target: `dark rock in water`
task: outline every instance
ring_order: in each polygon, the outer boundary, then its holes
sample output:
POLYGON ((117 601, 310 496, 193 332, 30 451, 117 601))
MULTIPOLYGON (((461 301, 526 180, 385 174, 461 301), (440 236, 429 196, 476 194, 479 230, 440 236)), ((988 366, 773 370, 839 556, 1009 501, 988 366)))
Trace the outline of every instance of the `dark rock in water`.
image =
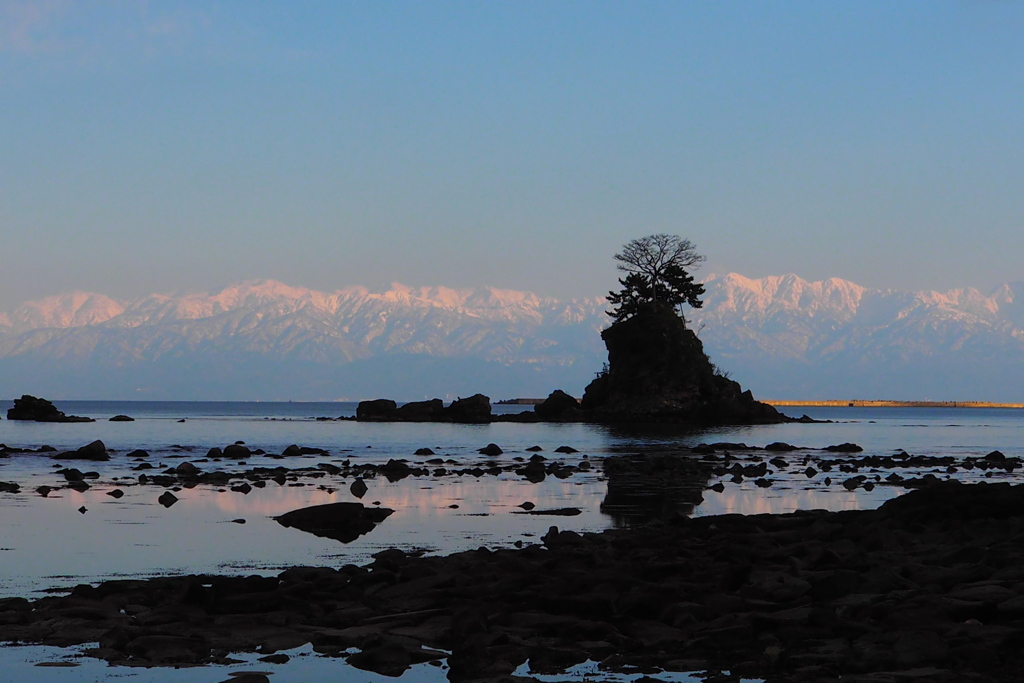
POLYGON ((114 422, 127 422, 134 421, 134 418, 123 414, 121 415, 116 415, 110 418, 109 417, 109 421, 114 422))
POLYGON ((241 459, 248 458, 251 454, 250 449, 244 445, 236 443, 226 446, 223 450, 223 457, 231 459, 241 459))
POLYGON ((435 452, 431 448, 426 447, 420 448, 415 451, 414 455, 421 456, 435 455, 435 452))
POLYGON ((439 421, 443 419, 444 415, 444 405, 441 399, 436 398, 430 400, 407 403, 398 408, 395 412, 395 419, 403 421, 418 422, 439 421))
POLYGON ((493 443, 489 443, 488 445, 482 448, 478 449, 478 453, 489 456, 495 456, 500 455, 504 452, 498 445, 493 443))
MULTIPOLYGON (((270 678, 266 674, 255 672, 238 672, 231 675, 231 677, 219 683, 271 683, 270 678)), ((259 658, 259 660, 271 663, 284 663, 289 661, 289 656, 283 655, 271 655, 259 658)))
POLYGON ((554 452, 558 453, 569 454, 576 453, 579 451, 571 446, 562 446, 556 448, 554 452))
POLYGON ((787 443, 783 442, 774 442, 765 446, 764 450, 768 451, 787 452, 797 450, 797 447, 787 443))
POLYGON ((533 502, 527 501, 517 506, 524 510, 529 511, 535 509, 536 505, 533 502))
POLYGON ((824 450, 828 452, 838 452, 847 453, 862 452, 863 448, 856 444, 847 442, 841 444, 828 446, 824 450))
POLYGON ((379 507, 366 507, 360 503, 350 502, 341 502, 298 509, 275 518, 282 526, 299 529, 323 537, 330 538, 347 543, 371 531, 393 513, 391 509, 379 507))
POLYGON ((0 492, 13 493, 20 493, 20 485, 16 483, 12 482, 4 482, 0 481, 0 492))
POLYGON ((84 515, 88 510, 87 509, 85 506, 80 506, 82 507, 78 508, 78 512, 84 515))
POLYGON ((127 453, 126 457, 131 459, 136 458, 148 458, 149 456, 148 451, 137 449, 127 453))
POLYGON ((512 511, 512 514, 545 515, 546 516, 576 516, 582 513, 580 509, 573 507, 566 507, 568 508, 546 509, 525 509, 521 511, 512 511))
POLYGON ((66 460, 72 459, 76 460, 107 461, 110 459, 104 444, 101 440, 97 440, 88 444, 73 451, 65 452, 51 456, 55 459, 66 460))
POLYGON ((324 449, 315 447, 299 446, 294 443, 283 450, 281 457, 294 457, 308 455, 326 455, 327 451, 324 449))
POLYGON ((534 411, 542 420, 561 421, 575 421, 581 419, 583 414, 579 401, 562 390, 555 390, 543 402, 534 406, 534 411))
POLYGON ((158 497, 158 502, 166 508, 168 508, 175 504, 179 500, 174 494, 169 491, 166 491, 158 497))
POLYGON ((635 315, 615 323, 601 333, 608 350, 608 369, 587 386, 581 405, 588 419, 609 422, 671 421, 698 424, 747 424, 784 422, 788 419, 771 406, 757 401, 737 383, 718 373, 704 352, 702 343, 673 309, 653 304, 635 315))
POLYGON ((361 401, 357 406, 356 415, 356 419, 362 421, 394 421, 397 410, 397 403, 389 399, 377 399, 375 400, 361 401))
POLYGON ((120 499, 125 495, 123 490, 119 489, 113 489, 105 494, 116 499, 120 499))
POLYGON ((368 486, 362 478, 358 478, 350 485, 350 493, 357 498, 361 499, 368 491, 368 486))
POLYGON ((37 487, 36 491, 40 496, 44 497, 48 497, 48 495, 53 489, 52 487, 44 485, 37 487))
POLYGON ((74 416, 69 416, 59 410, 48 400, 24 394, 20 399, 14 399, 14 407, 8 410, 7 415, 8 420, 19 420, 43 422, 94 422, 93 418, 74 416))
POLYGON ((84 478, 84 473, 80 470, 76 468, 66 468, 56 472, 64 476, 65 480, 69 482, 82 481, 84 478))
POLYGON ((990 462, 1006 462, 1006 457, 1001 451, 996 450, 991 452, 984 456, 984 460, 990 462))
POLYGON ((536 446, 532 446, 525 449, 528 452, 539 452, 543 451, 543 448, 538 445, 534 445, 536 446))
POLYGON ((489 397, 482 394, 476 394, 467 398, 460 398, 450 404, 444 411, 445 418, 449 421, 460 423, 489 423, 492 417, 490 401, 489 397))
POLYGON ((224 457, 223 451, 218 447, 214 447, 209 449, 206 455, 207 458, 220 458, 224 457))

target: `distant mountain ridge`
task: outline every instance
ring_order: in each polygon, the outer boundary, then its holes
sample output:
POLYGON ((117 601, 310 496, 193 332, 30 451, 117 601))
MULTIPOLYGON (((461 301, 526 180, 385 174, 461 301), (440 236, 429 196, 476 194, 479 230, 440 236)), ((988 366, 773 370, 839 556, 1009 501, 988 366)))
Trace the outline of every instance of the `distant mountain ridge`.
MULTIPOLYGON (((564 301, 515 290, 393 286, 378 293, 359 286, 326 293, 263 279, 242 283, 209 294, 152 295, 124 302, 96 293, 76 292, 28 302, 0 316, 0 389, 8 394, 35 393, 54 398, 325 399, 454 397, 480 391, 499 397, 544 395, 557 387, 578 394, 606 359, 599 332, 609 322, 603 297, 564 301)), ((811 283, 792 274, 755 279, 729 274, 708 276, 704 308, 686 312, 713 361, 761 398, 852 398, 1020 400, 1024 393, 1024 282, 1002 285, 986 296, 975 289, 911 292, 867 289, 838 277, 811 283)))

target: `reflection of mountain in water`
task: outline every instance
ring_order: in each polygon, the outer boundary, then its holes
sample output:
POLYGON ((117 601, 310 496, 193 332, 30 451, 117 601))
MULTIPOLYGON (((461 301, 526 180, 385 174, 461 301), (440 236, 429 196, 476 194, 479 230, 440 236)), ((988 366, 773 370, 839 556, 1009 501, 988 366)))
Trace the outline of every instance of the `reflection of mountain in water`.
POLYGON ((604 462, 604 470, 607 477, 607 492, 600 508, 602 513, 611 516, 616 526, 629 526, 654 520, 691 515, 695 507, 703 501, 703 493, 710 479, 710 473, 706 466, 693 456, 673 452, 609 457, 604 462))

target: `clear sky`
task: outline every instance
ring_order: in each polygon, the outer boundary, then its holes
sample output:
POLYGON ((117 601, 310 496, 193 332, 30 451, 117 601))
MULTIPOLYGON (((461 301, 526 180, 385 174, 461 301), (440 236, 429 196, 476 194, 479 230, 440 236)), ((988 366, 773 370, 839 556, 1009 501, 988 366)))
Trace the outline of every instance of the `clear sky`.
POLYGON ((267 277, 323 290, 350 285, 492 285, 556 296, 600 295, 616 283, 612 253, 632 237, 664 231, 690 238, 709 259, 700 273, 735 271, 754 277, 792 272, 809 279, 838 276, 872 287, 910 288, 990 287, 1024 275, 1024 3, 1007 1, 763 2, 193 2, 0 0, 0 311, 31 298, 82 288, 125 298, 156 291, 207 290, 246 279, 267 277))

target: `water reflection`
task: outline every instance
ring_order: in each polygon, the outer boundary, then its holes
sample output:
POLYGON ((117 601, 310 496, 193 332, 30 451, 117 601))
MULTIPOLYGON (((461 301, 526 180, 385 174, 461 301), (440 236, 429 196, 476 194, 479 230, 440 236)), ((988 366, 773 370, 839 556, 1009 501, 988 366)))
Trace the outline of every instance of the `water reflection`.
POLYGON ((702 493, 709 483, 709 474, 707 468, 700 465, 697 459, 691 456, 676 454, 658 454, 650 455, 638 454, 608 458, 603 465, 607 479, 605 495, 600 507, 601 512, 610 516, 617 527, 630 526, 657 519, 669 519, 675 516, 693 514, 695 507, 703 501, 702 493))

